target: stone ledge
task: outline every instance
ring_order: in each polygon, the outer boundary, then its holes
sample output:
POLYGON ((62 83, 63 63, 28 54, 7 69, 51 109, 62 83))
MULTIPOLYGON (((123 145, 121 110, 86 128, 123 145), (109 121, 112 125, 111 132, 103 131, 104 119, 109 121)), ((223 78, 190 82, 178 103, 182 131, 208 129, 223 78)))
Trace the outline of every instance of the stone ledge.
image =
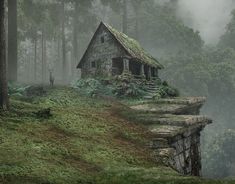
POLYGON ((165 114, 178 114, 193 115, 198 114, 200 109, 205 102, 205 98, 203 97, 186 97, 184 98, 176 98, 164 99, 148 101, 143 101, 130 107, 130 108, 139 112, 146 113, 165 114))
POLYGON ((206 98, 202 97, 184 97, 182 98, 176 98, 164 99, 148 101, 143 101, 129 107, 135 112, 130 115, 136 122, 144 124, 149 130, 152 134, 154 138, 150 142, 148 146, 153 150, 155 157, 157 161, 167 165, 175 169, 182 174, 199 176, 201 169, 200 146, 200 133, 206 125, 211 124, 212 120, 204 116, 197 115, 200 113, 200 109, 205 102, 206 98))

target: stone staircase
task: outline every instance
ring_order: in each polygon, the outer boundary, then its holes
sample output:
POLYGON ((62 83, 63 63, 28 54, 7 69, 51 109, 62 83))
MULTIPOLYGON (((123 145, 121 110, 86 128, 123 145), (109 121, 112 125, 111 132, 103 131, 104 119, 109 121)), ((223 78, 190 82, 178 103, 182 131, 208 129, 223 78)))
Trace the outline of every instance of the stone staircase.
POLYGON ((147 100, 149 100, 153 99, 157 92, 158 92, 159 88, 156 84, 155 82, 151 82, 151 81, 146 84, 147 87, 146 94, 143 98, 147 100))

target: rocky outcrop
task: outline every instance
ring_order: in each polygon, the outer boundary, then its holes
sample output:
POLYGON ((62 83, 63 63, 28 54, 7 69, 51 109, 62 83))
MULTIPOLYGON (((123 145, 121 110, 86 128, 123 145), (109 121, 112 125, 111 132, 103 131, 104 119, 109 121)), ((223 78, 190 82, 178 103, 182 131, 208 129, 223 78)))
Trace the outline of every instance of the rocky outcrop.
POLYGON ((188 175, 200 176, 201 172, 200 140, 200 134, 204 127, 213 122, 206 117, 199 115, 200 109, 205 102, 206 99, 202 97, 192 97, 190 98, 178 98, 164 99, 153 101, 147 101, 131 106, 134 111, 138 111, 135 114, 135 120, 139 122, 144 123, 147 127, 153 134, 154 138, 149 145, 153 150, 156 160, 170 166, 179 172, 183 174, 188 175))

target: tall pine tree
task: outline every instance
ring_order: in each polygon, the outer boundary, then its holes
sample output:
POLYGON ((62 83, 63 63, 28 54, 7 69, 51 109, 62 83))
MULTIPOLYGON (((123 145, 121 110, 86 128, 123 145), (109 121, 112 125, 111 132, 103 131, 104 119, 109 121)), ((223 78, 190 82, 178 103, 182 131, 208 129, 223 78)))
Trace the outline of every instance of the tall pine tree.
POLYGON ((14 82, 18 81, 17 80, 17 41, 17 0, 8 0, 8 80, 14 82))
POLYGON ((5 5, 4 0, 1 0, 0 3, 0 108, 4 110, 7 110, 9 106, 8 99, 7 81, 6 76, 6 50, 5 25, 5 5))

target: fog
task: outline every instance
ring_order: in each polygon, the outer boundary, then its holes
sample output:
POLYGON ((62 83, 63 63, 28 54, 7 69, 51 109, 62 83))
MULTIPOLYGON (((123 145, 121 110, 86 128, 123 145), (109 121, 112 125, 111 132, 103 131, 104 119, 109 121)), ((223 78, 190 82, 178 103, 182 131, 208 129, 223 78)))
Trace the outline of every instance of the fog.
POLYGON ((219 40, 220 37, 225 31, 226 26, 229 22, 231 18, 231 11, 234 9, 235 5, 235 1, 233 0, 179 0, 177 6, 177 15, 183 20, 185 24, 192 28, 200 31, 200 34, 204 41, 208 44, 216 44, 219 40))
MULTIPOLYGON (((120 31, 124 30, 124 22, 127 29, 126 34, 140 42, 141 46, 157 59, 166 68, 159 73, 162 81, 166 80, 171 85, 179 90, 182 96, 206 96, 208 100, 201 113, 213 118, 214 124, 205 129, 202 144, 203 167, 207 177, 225 177, 234 176, 232 164, 235 163, 235 159, 231 161, 229 157, 232 157, 230 146, 226 144, 227 140, 223 140, 223 144, 217 145, 212 141, 224 138, 222 132, 235 128, 234 124, 235 120, 234 110, 235 106, 235 92, 235 43, 227 43, 222 48, 217 44, 225 33, 228 24, 232 17, 231 11, 235 9, 235 0, 129 0, 126 6, 127 12, 123 12, 123 5, 120 0, 88 0, 84 1, 74 0, 67 1, 63 0, 44 1, 18 0, 18 28, 13 26, 18 32, 18 36, 13 35, 18 42, 18 57, 13 66, 18 69, 18 81, 27 84, 38 84, 48 85, 51 71, 54 76, 56 85, 69 85, 81 79, 81 71, 76 68, 100 22, 103 21, 120 31), (221 161, 221 156, 216 155, 217 147, 226 145, 228 148, 222 156, 229 155, 221 161), (214 145, 215 151, 209 148, 214 145), (212 170, 207 173, 208 167, 212 170), (227 169, 228 171, 221 173, 227 169), (227 165, 222 162, 227 162, 227 165)), ((228 41, 233 40, 233 35, 228 35, 228 41)))

